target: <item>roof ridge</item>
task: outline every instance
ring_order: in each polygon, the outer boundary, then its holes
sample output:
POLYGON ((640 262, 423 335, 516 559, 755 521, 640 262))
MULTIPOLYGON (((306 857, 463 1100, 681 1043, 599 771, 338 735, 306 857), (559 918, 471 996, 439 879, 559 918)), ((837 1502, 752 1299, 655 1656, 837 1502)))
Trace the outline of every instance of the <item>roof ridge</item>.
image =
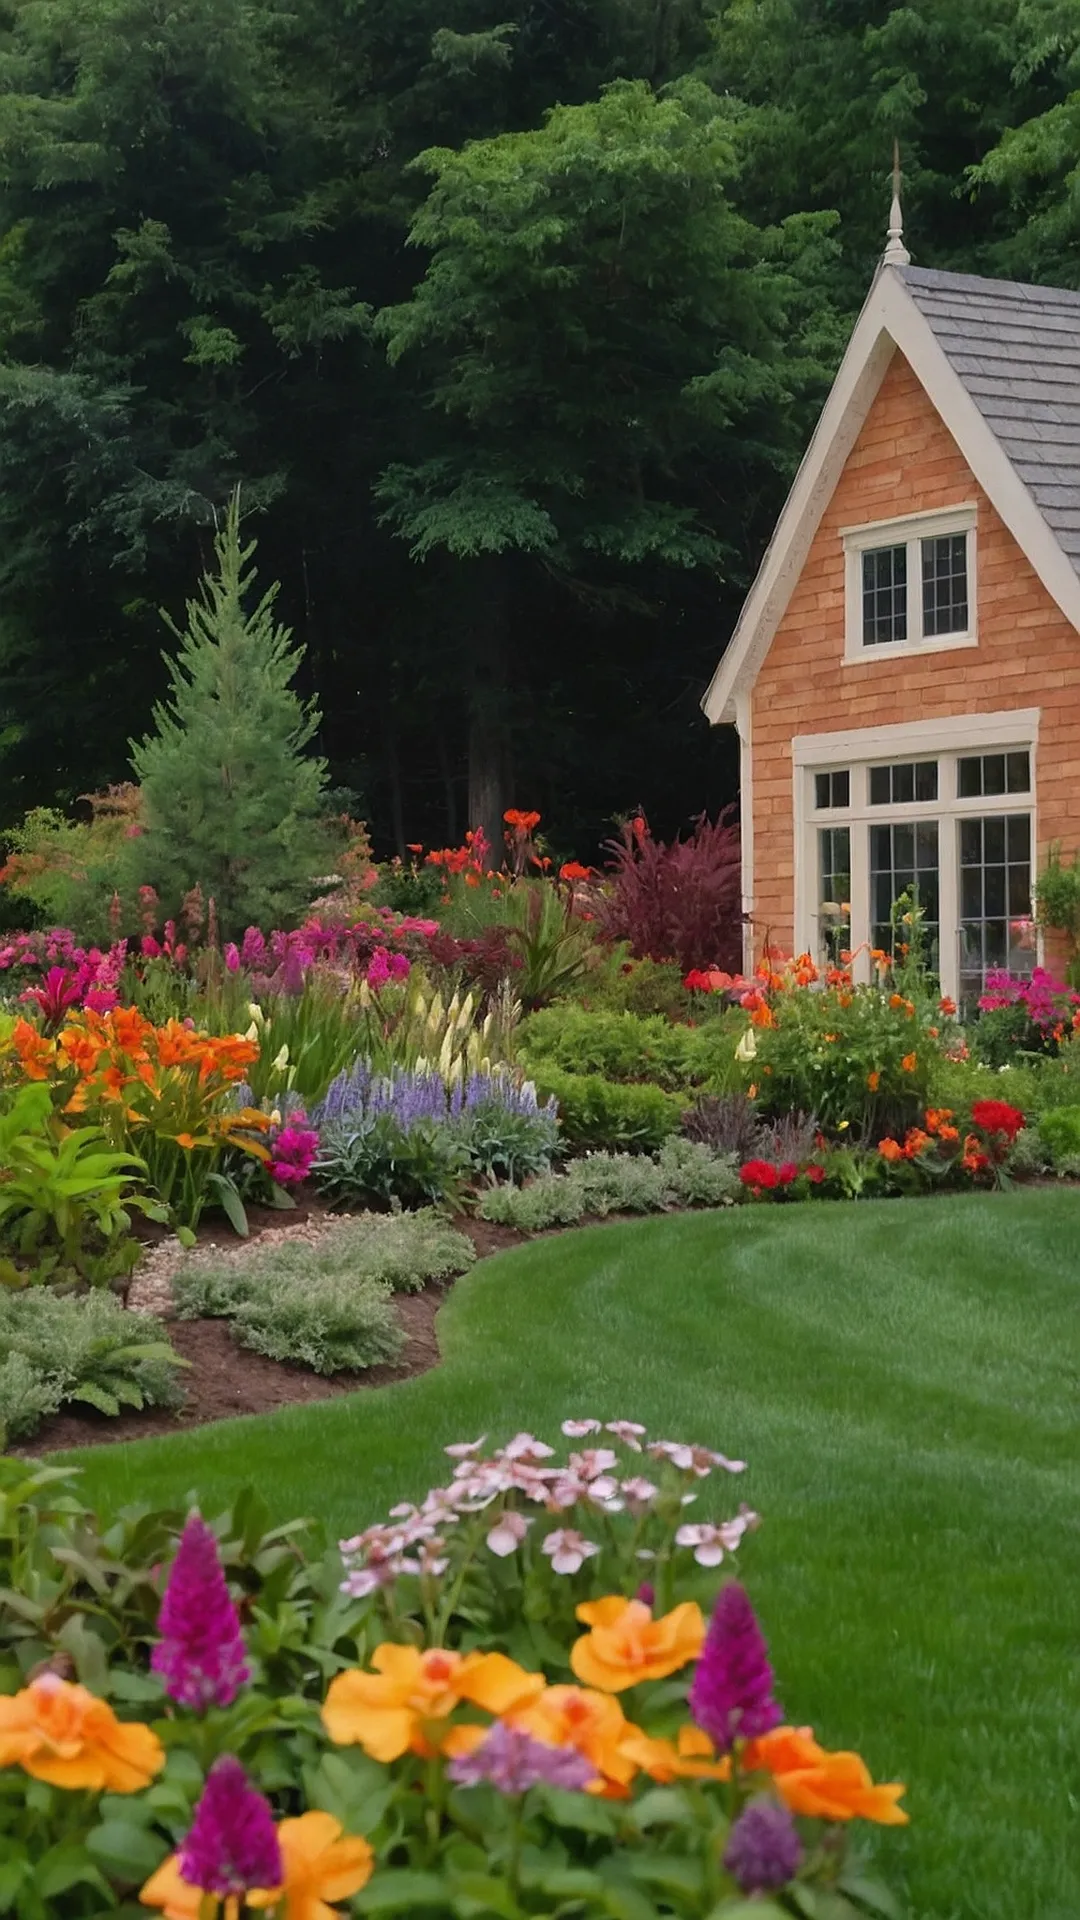
POLYGON ((937 285, 946 290, 975 292, 985 290, 988 296, 998 299, 1018 295, 1026 299, 1032 296, 1062 300, 1080 305, 1080 290, 1049 284, 998 278, 953 270, 907 265, 890 268, 907 284, 932 290, 937 285))

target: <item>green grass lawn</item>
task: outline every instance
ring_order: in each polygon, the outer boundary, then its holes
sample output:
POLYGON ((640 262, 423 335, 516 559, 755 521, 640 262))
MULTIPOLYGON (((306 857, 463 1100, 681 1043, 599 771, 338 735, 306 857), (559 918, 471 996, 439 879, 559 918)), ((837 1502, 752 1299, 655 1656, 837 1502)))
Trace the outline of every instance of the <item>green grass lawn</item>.
POLYGON ((571 1413, 639 1418, 660 1436, 701 1440, 748 1459, 751 1471, 721 1491, 750 1499, 766 1522, 743 1554, 744 1572, 767 1629, 789 1717, 812 1724, 828 1744, 860 1748, 878 1776, 908 1782, 911 1829, 874 1837, 880 1867, 907 1892, 914 1920, 1075 1920, 1080 1913, 1076 1658, 1080 1616, 1077 1412, 1080 1194, 1046 1191, 849 1207, 816 1205, 661 1218, 545 1239, 485 1263, 456 1287, 439 1317, 443 1367, 406 1384, 157 1440, 83 1454, 90 1493, 105 1503, 172 1500, 193 1489, 209 1511, 253 1479, 280 1516, 311 1512, 349 1533, 445 1473, 441 1443, 526 1426, 550 1433, 571 1413))

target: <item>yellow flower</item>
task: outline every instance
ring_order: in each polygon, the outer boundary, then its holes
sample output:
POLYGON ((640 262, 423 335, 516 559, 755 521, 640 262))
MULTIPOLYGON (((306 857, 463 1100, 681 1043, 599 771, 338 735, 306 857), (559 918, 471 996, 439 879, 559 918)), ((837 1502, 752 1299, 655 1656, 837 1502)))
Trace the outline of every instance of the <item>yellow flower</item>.
POLYGON ((330 1738, 337 1744, 360 1744, 372 1758, 387 1764, 409 1751, 428 1757, 442 1749, 449 1730, 446 1723, 458 1705, 466 1701, 498 1716, 537 1697, 545 1685, 544 1676, 527 1672, 499 1652, 467 1655, 438 1648, 423 1651, 411 1646, 383 1642, 372 1655, 373 1673, 352 1669, 334 1677, 322 1709, 322 1721, 330 1738))
POLYGON ((110 1705, 80 1686, 47 1671, 14 1695, 0 1698, 0 1766, 20 1765, 32 1777, 61 1788, 131 1793, 143 1790, 164 1765, 164 1753, 158 1737, 144 1724, 119 1722, 110 1705))
POLYGON ((686 1601, 656 1620, 648 1607, 641 1602, 616 1595, 577 1607, 577 1617, 593 1629, 575 1642, 569 1660, 576 1677, 587 1685, 614 1694, 644 1681, 664 1678, 700 1655, 706 1627, 698 1604, 686 1601))

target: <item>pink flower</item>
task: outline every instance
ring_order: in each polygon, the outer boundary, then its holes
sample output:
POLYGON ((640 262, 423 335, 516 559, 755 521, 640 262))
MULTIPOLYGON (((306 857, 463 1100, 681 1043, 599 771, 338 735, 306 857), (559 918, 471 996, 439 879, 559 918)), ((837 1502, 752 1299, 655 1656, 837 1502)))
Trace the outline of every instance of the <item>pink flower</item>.
POLYGON ((719 1525, 704 1523, 684 1525, 677 1530, 675 1537, 677 1545, 692 1548, 698 1564, 710 1567, 720 1565, 726 1552, 734 1552, 756 1516, 748 1515, 719 1525))
POLYGON ((598 1545, 589 1541, 578 1531, 567 1529, 556 1529, 549 1533, 542 1542, 542 1551, 551 1557, 553 1570, 559 1574, 573 1574, 580 1570, 586 1559, 597 1554, 600 1550, 598 1545))
POLYGON ((229 1594, 214 1534, 197 1512, 189 1514, 170 1572, 157 1623, 161 1637, 152 1650, 151 1667, 162 1676, 167 1695, 184 1706, 201 1712, 210 1705, 229 1706, 250 1676, 238 1614, 229 1594))
POLYGON ((641 1441, 647 1429, 641 1424, 623 1420, 606 1423, 606 1431, 614 1435, 625 1445, 637 1452, 641 1451, 641 1441))
POLYGON ((473 1442, 455 1443, 445 1446, 443 1450, 446 1455, 455 1460, 463 1460, 479 1453, 487 1438, 486 1433, 473 1442))
POLYGON ((490 1550, 501 1558, 511 1555, 524 1540, 532 1520, 512 1509, 504 1512, 486 1537, 486 1543, 490 1550))
POLYGON ((590 1434, 601 1432, 602 1424, 598 1419, 589 1419, 571 1420, 567 1419, 562 1424, 561 1431, 566 1437, 577 1439, 583 1438, 590 1434))
POLYGON ((519 1432, 499 1451, 498 1458, 509 1461, 523 1460, 540 1461, 553 1456, 554 1449, 526 1432, 519 1432))
POLYGON ((264 1796, 249 1784, 241 1764, 229 1754, 214 1761, 194 1813, 193 1823, 177 1852, 180 1879, 210 1895, 231 1898, 253 1889, 280 1887, 284 1876, 281 1853, 271 1809, 264 1796))
POLYGON ((609 1473, 612 1468, 617 1465, 617 1456, 612 1450, 602 1449, 587 1449, 580 1453, 572 1453, 569 1458, 569 1468, 587 1481, 609 1473))
POLYGON ((649 1444, 647 1451, 655 1457, 667 1457, 678 1470, 692 1472, 699 1478, 707 1477, 714 1467, 721 1467, 728 1472, 737 1473, 744 1471, 747 1463, 740 1461, 730 1461, 723 1455, 702 1447, 661 1441, 649 1444))
POLYGON ((239 950, 235 943, 227 943, 224 949, 224 959, 227 970, 231 973, 238 972, 240 965, 240 955, 239 950))
POLYGON ((637 1514, 646 1510, 658 1494, 659 1490, 656 1485, 642 1476, 624 1480, 621 1484, 621 1491, 627 1506, 632 1514, 637 1514))

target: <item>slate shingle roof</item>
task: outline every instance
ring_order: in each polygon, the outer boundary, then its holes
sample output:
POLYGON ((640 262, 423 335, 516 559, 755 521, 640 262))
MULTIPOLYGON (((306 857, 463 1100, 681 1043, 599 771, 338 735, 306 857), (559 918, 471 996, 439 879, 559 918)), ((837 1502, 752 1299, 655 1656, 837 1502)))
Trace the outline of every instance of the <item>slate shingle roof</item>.
POLYGON ((1080 292, 907 266, 896 268, 956 372, 1030 492, 1059 543, 1080 575, 1080 292))

